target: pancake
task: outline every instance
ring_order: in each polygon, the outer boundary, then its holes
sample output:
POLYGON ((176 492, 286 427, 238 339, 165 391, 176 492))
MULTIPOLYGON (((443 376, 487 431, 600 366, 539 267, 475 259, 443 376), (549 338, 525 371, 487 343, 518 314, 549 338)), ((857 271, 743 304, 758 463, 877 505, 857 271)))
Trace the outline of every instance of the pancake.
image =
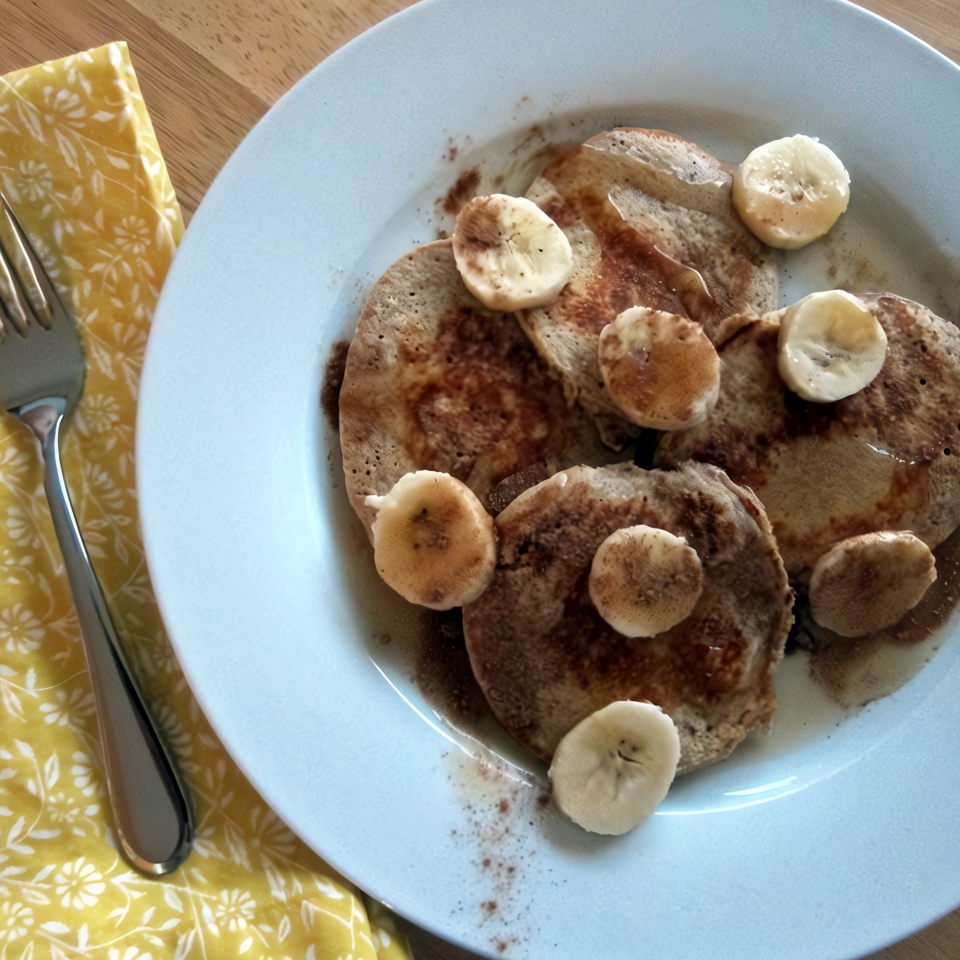
POLYGON ((714 345, 722 343, 743 321, 743 315, 756 317, 777 308, 777 257, 747 230, 731 205, 732 175, 718 160, 695 145, 667 132, 638 129, 615 129, 565 151, 544 169, 527 193, 566 233, 574 253, 574 273, 557 300, 547 307, 520 312, 521 324, 542 357, 563 380, 569 395, 591 413, 617 418, 623 417, 602 383, 597 357, 598 338, 602 328, 628 307, 642 306, 674 313, 699 322, 714 345))
POLYGON ((889 294, 873 294, 860 297, 882 325, 888 337, 887 357, 879 374, 867 388, 834 404, 807 403, 786 389, 777 372, 778 314, 747 325, 721 348, 721 385, 718 403, 705 422, 687 431, 664 435, 655 457, 655 465, 670 466, 692 459, 717 465, 737 483, 750 487, 765 506, 789 576, 800 582, 808 581, 813 564, 827 549, 846 537, 880 530, 909 530, 934 549, 960 525, 960 330, 917 303, 889 294))
POLYGON ((464 634, 473 671, 497 718, 512 736, 548 761, 561 737, 582 719, 616 699, 650 700, 670 715, 678 727, 681 744, 680 773, 725 758, 750 730, 768 726, 776 705, 771 676, 782 655, 792 616, 793 596, 760 502, 712 466, 691 463, 673 471, 644 471, 630 463, 601 468, 573 467, 524 492, 497 517, 499 548, 497 571, 489 590, 464 609, 464 634), (628 639, 603 621, 589 598, 587 580, 596 548, 615 530, 638 524, 657 526, 686 539, 704 565, 704 589, 690 616, 656 638, 628 639))
POLYGON ((464 288, 455 264, 450 241, 441 241, 418 248, 401 258, 377 281, 368 298, 349 349, 339 399, 340 436, 348 498, 369 532, 376 512, 363 502, 368 494, 385 494, 406 472, 427 469, 449 473, 466 483, 493 514, 510 497, 561 468, 583 462, 605 462, 609 458, 588 415, 567 405, 561 385, 549 374, 512 315, 488 311, 464 288))

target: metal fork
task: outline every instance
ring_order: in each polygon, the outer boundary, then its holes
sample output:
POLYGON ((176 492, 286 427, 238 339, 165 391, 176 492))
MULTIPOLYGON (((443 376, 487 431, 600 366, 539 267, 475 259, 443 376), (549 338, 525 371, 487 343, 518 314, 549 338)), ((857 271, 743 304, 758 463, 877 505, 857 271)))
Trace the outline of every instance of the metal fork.
POLYGON ((175 869, 188 855, 192 838, 189 808, 173 767, 128 670, 101 589, 90 562, 71 505, 59 457, 60 427, 81 396, 86 367, 78 332, 65 311, 41 263, 4 197, 0 196, 0 399, 7 411, 32 431, 40 446, 45 467, 44 486, 80 621, 84 650, 95 697, 108 791, 119 841, 130 863, 145 873, 159 875, 175 869))

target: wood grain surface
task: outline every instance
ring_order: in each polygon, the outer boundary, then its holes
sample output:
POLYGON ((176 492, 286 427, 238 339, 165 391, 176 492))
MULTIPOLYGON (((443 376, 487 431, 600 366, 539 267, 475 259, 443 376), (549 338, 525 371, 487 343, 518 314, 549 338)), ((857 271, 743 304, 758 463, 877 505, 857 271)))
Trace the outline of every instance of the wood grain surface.
MULTIPOLYGON (((214 177, 247 132, 278 97, 321 60, 362 31, 409 4, 410 0, 23 0, 21 0, 0 0, 0 74, 115 40, 126 39, 181 204, 187 217, 195 210, 214 177)), ((960 63, 960 0, 861 0, 859 4, 902 27, 960 63)), ((924 930, 874 955, 868 960, 960 960, 960 913, 959 909, 924 930)), ((414 929, 410 937, 421 960, 461 960, 469 955, 414 929)))

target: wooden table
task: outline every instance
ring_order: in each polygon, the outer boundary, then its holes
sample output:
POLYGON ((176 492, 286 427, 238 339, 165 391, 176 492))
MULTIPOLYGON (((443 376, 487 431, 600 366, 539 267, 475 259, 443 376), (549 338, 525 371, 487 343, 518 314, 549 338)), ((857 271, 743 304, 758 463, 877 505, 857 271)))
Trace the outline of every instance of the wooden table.
MULTIPOLYGON (((186 217, 194 211, 220 168, 248 131, 278 97, 318 62, 368 27, 410 4, 409 0, 195 0, 0 0, 0 74, 44 60, 56 58, 117 39, 127 39, 168 167, 186 217)), ((885 16, 960 63, 960 8, 957 0, 859 0, 861 5, 885 16)), ((960 913, 959 909, 928 928, 869 958, 873 960, 958 960, 960 956, 960 913)), ((411 938, 419 958, 458 958, 466 955, 414 930, 411 938)))

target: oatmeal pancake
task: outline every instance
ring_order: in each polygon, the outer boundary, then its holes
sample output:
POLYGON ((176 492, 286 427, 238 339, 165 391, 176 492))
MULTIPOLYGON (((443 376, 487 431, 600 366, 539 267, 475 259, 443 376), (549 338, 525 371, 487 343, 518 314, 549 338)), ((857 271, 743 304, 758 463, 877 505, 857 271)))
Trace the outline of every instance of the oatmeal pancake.
POLYGON ((566 233, 574 252, 574 271, 570 280, 553 305, 521 312, 521 323, 539 352, 563 380, 568 391, 590 412, 619 418, 620 413, 603 384, 597 360, 598 337, 603 327, 628 308, 642 306, 686 317, 700 323, 714 345, 722 343, 743 320, 739 315, 755 317, 777 308, 777 257, 744 227, 730 201, 733 179, 727 167, 692 143, 662 131, 623 128, 606 132, 564 152, 544 169, 527 193, 566 233))
POLYGON ((662 438, 654 461, 666 467, 692 459, 718 465, 737 483, 750 487, 765 506, 790 577, 805 583, 816 560, 839 541, 852 536, 883 530, 910 530, 933 550, 960 525, 960 330, 916 303, 888 293, 859 296, 881 323, 889 343, 881 372, 864 390, 834 403, 809 403, 786 389, 777 371, 778 314, 750 323, 721 347, 721 392, 715 408, 701 425, 662 438))
POLYGON ((672 717, 681 737, 681 773, 726 757, 750 730, 768 726, 776 705, 771 678, 781 657, 791 621, 793 596, 762 507, 752 495, 709 465, 688 464, 674 471, 645 471, 629 463, 601 468, 577 467, 566 470, 520 495, 498 518, 499 556, 493 583, 478 600, 464 608, 464 631, 473 670, 497 718, 514 737, 547 761, 563 735, 588 715, 618 699, 650 700, 672 717), (652 638, 629 638, 616 632, 599 614, 588 593, 588 577, 596 549, 616 530, 640 524, 661 528, 686 540, 703 564, 703 589, 689 617, 652 638))
POLYGON ((426 469, 448 473, 465 482, 493 514, 500 508, 505 486, 513 494, 560 469, 581 462, 606 462, 609 458, 588 415, 567 403, 561 385, 551 377, 512 315, 487 310, 466 291, 456 267, 450 241, 439 241, 416 249, 393 264, 374 286, 368 298, 349 349, 339 401, 340 435, 348 497, 369 532, 376 511, 365 504, 366 495, 385 495, 406 472, 426 469))

